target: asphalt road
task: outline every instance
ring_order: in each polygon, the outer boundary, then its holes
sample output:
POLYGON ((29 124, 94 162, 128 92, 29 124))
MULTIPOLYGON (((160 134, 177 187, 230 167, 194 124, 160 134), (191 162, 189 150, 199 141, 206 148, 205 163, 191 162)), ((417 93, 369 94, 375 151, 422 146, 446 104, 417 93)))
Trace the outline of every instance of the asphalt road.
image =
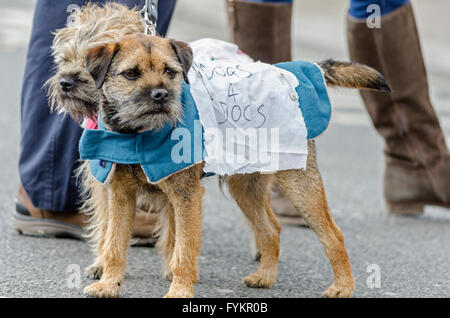
MULTIPOLYGON (((401 217, 390 215, 384 206, 381 187, 383 168, 382 141, 371 126, 358 94, 347 91, 333 91, 334 114, 331 125, 325 134, 317 140, 320 166, 333 215, 344 234, 356 282, 355 297, 450 297, 450 211, 437 208, 429 208, 424 215, 417 217, 401 217), (380 286, 366 284, 374 268, 380 271, 380 286)), ((32 14, 33 1, 20 0, 13 2, 0 0, 0 123, 3 132, 0 138, 0 234, 0 297, 84 297, 81 289, 91 281, 83 277, 80 282, 70 279, 91 262, 92 258, 88 244, 75 240, 34 238, 19 235, 11 226, 11 215, 18 183, 17 163, 19 151, 20 128, 19 113, 20 89, 32 14)), ((248 229, 243 217, 234 202, 220 192, 215 177, 204 181, 207 191, 204 200, 204 235, 200 261, 200 279, 195 288, 197 297, 317 297, 332 283, 332 272, 320 243, 311 230, 285 226, 282 233, 278 281, 271 289, 248 289, 241 284, 240 279, 256 270, 257 265, 251 258, 248 229)), ((317 2, 300 0, 296 4, 294 39, 296 58, 315 60, 330 56, 345 58, 343 17, 346 0, 317 2)), ((444 12, 449 12, 450 6, 446 0, 436 0, 431 4, 415 1, 432 88, 432 96, 446 133, 450 136, 450 68, 448 59, 438 59, 449 49, 448 30, 444 12), (431 10, 439 5, 443 6, 441 10, 431 10)), ((222 0, 181 0, 169 35, 180 40, 192 40, 206 36, 226 39, 225 19, 222 0)), ((133 247, 130 251, 126 279, 121 293, 121 297, 162 297, 167 291, 170 284, 161 277, 161 260, 154 249, 133 247)))

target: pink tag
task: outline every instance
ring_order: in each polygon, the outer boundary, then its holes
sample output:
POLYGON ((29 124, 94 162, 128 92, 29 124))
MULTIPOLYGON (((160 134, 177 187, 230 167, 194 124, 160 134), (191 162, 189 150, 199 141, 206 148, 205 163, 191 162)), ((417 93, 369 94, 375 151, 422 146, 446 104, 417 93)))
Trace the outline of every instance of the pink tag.
POLYGON ((88 118, 86 122, 86 129, 98 129, 97 117, 96 119, 95 117, 95 121, 89 118, 88 118))

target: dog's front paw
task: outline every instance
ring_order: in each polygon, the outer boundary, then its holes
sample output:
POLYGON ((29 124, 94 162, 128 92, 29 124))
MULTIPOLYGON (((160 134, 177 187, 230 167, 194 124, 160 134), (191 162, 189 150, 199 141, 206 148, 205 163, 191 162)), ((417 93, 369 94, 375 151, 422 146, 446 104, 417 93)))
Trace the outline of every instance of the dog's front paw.
POLYGON ((270 288, 274 283, 276 279, 277 274, 276 271, 273 273, 265 273, 265 275, 262 274, 258 272, 252 274, 242 279, 243 284, 247 286, 247 287, 256 288, 270 288))
POLYGON ((100 281, 92 284, 88 286, 84 289, 84 293, 91 297, 106 298, 113 298, 118 297, 119 294, 120 282, 114 282, 116 283, 110 282, 100 281))
POLYGON ((85 273, 86 277, 96 279, 100 279, 103 273, 103 266, 94 263, 94 264, 86 268, 85 269, 85 273))
POLYGON ((192 298, 194 297, 194 293, 193 291, 183 290, 178 290, 176 291, 170 291, 163 297, 166 298, 192 298))
POLYGON ((354 289, 354 285, 353 283, 345 284, 337 284, 335 283, 329 287, 322 295, 323 297, 330 298, 348 298, 352 296, 354 289))
POLYGON ((193 298, 194 296, 194 289, 192 285, 186 285, 176 284, 172 283, 168 293, 163 297, 166 298, 193 298))

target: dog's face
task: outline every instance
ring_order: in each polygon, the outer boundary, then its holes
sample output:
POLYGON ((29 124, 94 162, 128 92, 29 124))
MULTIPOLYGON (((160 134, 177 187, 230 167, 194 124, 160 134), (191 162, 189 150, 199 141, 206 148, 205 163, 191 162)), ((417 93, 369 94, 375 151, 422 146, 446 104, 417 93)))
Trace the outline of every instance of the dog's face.
POLYGON ((102 119, 108 128, 117 132, 129 133, 160 129, 168 123, 174 125, 182 118, 183 110, 179 98, 181 91, 183 77, 187 82, 187 74, 192 62, 192 51, 186 43, 138 33, 124 37, 121 41, 95 47, 88 51, 86 58, 86 67, 95 81, 96 86, 100 91, 101 100, 99 106, 102 119))
MULTIPOLYGON (((88 117, 92 118, 96 115, 98 94, 95 84, 95 82, 85 66, 86 47, 85 49, 82 43, 73 39, 62 43, 54 44, 52 49, 56 66, 56 74, 47 81, 45 85, 47 86, 50 99, 50 105, 52 110, 56 109, 63 112, 67 112, 75 119, 80 120, 84 117, 88 117)), ((68 28, 58 32, 55 38, 55 42, 58 42, 58 37, 66 38, 71 35, 62 33, 70 33, 71 29, 68 28)))

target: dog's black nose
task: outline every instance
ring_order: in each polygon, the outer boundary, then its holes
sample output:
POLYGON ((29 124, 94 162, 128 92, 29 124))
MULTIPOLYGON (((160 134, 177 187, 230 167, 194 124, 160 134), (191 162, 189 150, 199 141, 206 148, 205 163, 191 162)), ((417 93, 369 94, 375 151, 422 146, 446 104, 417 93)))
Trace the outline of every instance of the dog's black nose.
POLYGON ((73 79, 69 77, 62 77, 60 80, 60 84, 61 88, 64 92, 68 92, 73 88, 74 84, 74 79, 73 79))
POLYGON ((157 89, 152 89, 151 94, 151 96, 154 102, 158 103, 162 103, 168 100, 169 94, 167 90, 165 89, 159 88, 157 89))

